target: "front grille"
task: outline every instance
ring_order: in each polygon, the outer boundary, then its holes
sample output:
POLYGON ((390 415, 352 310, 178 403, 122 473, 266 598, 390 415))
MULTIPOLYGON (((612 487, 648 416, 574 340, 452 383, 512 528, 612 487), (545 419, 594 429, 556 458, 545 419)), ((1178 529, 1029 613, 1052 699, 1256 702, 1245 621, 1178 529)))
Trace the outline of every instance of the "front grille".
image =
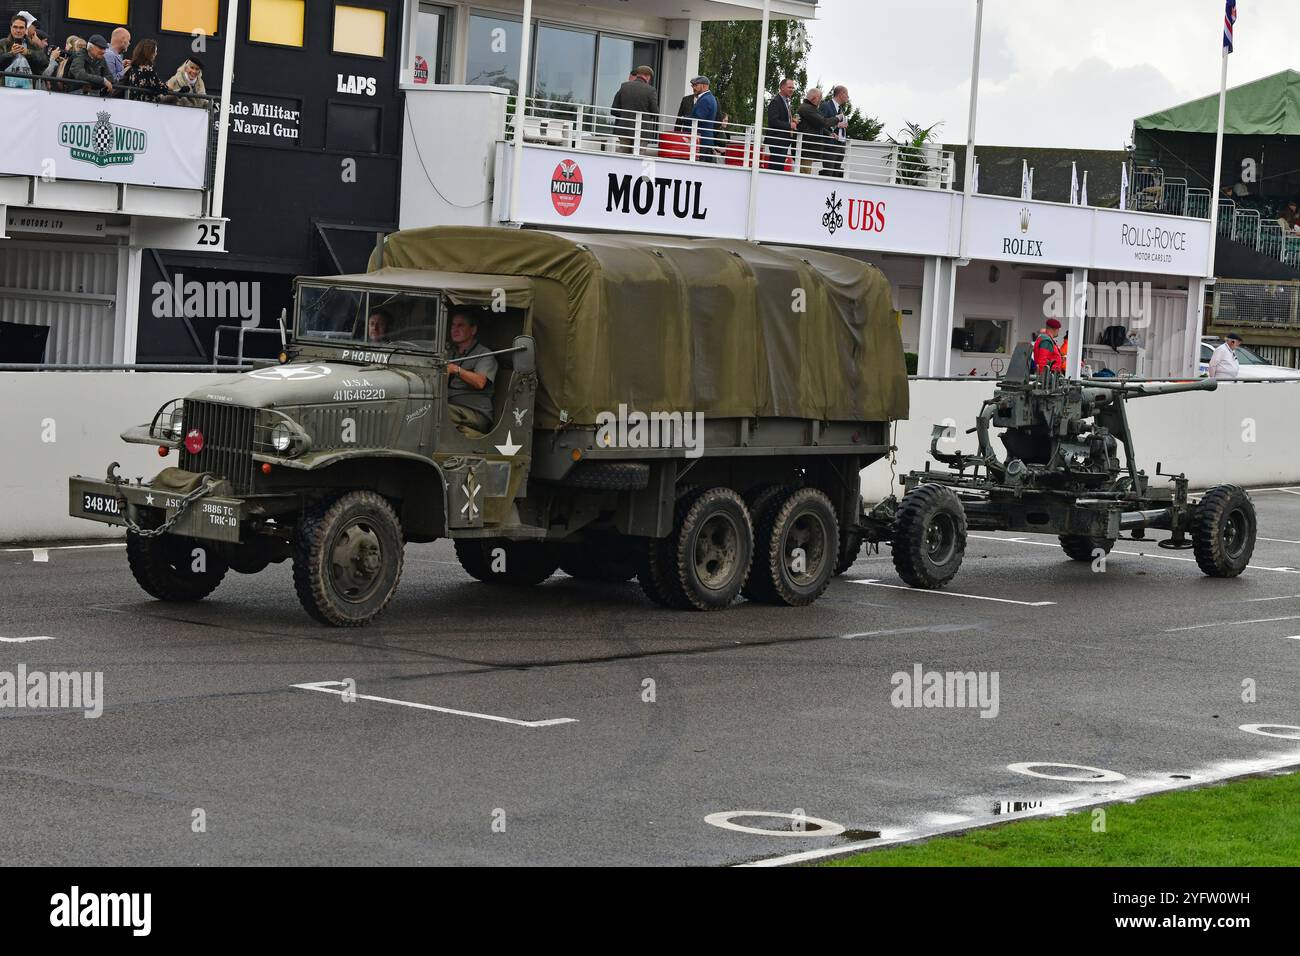
POLYGON ((180 467, 191 472, 207 472, 230 481, 236 493, 247 493, 251 491, 254 465, 252 458, 254 419, 256 413, 254 409, 187 400, 184 405, 184 426, 186 433, 197 427, 204 437, 204 447, 198 455, 192 455, 182 446, 180 454, 180 467))

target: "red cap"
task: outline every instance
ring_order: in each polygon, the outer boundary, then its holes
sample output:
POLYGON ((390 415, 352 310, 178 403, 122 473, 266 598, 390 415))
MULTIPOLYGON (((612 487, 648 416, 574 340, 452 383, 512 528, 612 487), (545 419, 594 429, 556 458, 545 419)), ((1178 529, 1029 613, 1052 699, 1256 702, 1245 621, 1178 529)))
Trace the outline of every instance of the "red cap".
POLYGON ((1047 328, 1055 329, 1059 330, 1061 327, 1060 321, 1054 318, 1048 318, 1045 324, 1047 328))

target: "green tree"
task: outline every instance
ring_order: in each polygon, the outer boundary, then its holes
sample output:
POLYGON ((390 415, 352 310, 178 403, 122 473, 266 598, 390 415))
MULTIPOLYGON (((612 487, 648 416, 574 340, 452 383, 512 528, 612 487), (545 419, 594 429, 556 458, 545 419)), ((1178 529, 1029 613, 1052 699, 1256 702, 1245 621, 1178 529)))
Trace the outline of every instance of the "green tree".
MULTIPOLYGON (((700 72, 711 79, 711 87, 723 111, 728 113, 733 124, 748 125, 754 123, 761 21, 712 21, 701 24, 700 72)), ((807 61, 810 45, 803 25, 796 21, 775 20, 770 22, 765 87, 769 94, 775 94, 782 78, 792 78, 800 92, 807 87, 807 61)))

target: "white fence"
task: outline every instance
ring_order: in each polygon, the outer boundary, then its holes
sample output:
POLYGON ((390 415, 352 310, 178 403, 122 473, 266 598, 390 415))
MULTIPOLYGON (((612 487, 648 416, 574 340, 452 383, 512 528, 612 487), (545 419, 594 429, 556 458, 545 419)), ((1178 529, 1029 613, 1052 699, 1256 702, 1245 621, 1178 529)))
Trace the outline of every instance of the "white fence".
MULTIPOLYGON (((86 373, 0 373, 0 404, 11 411, 0 420, 0 441, 7 453, 0 471, 0 542, 118 536, 118 528, 68 517, 67 477, 74 474, 101 476, 110 462, 119 461, 122 476, 151 476, 175 458, 161 459, 151 447, 123 443, 118 436, 128 426, 148 421, 161 405, 219 377, 211 374, 90 372, 86 373)), ((1300 426, 1291 410, 1300 402, 1300 383, 1228 383, 1211 393, 1186 393, 1135 400, 1129 407, 1140 465, 1152 476, 1158 461, 1167 470, 1186 471, 1198 488, 1229 481, 1249 485, 1300 484, 1300 426)), ((910 420, 897 424, 898 474, 923 467, 928 454, 932 425, 945 422, 956 426, 958 438, 943 449, 974 451, 973 437, 963 434, 994 387, 991 381, 912 381, 910 420)), ((891 491, 889 463, 882 460, 864 471, 864 496, 877 501, 891 491)))

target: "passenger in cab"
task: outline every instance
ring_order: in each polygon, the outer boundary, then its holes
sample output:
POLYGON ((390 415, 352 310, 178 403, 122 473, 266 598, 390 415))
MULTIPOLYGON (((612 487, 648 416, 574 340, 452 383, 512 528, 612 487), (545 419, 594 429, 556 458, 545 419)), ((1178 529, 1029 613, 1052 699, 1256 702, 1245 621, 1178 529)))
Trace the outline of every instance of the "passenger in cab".
POLYGON ((452 313, 450 329, 451 347, 447 372, 449 377, 448 396, 448 417, 452 424, 458 427, 464 426, 482 433, 490 431, 493 424, 491 418, 494 381, 498 371, 498 361, 482 343, 478 342, 478 318, 472 310, 460 309, 452 313))

